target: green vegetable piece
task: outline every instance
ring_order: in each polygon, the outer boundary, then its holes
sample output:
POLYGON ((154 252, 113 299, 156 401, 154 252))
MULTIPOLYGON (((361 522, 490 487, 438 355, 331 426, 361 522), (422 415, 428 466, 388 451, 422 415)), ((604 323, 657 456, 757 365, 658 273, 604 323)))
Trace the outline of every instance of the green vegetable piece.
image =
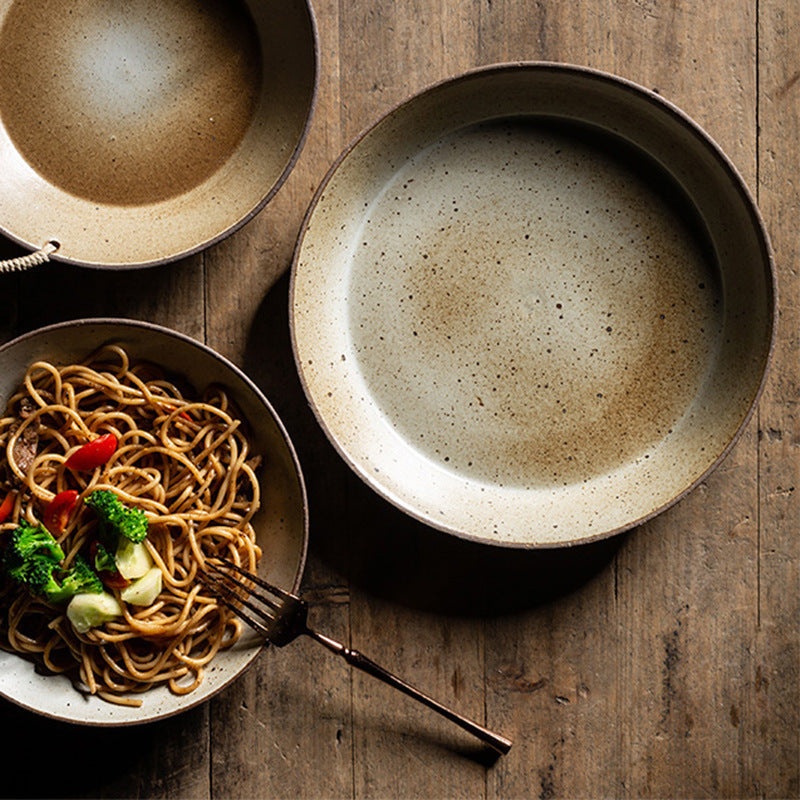
POLYGON ((134 543, 127 539, 121 539, 115 555, 116 566, 121 576, 129 580, 140 578, 144 575, 153 567, 154 563, 152 558, 144 543, 134 543))
POLYGON ((152 567, 144 576, 133 582, 122 590, 119 595, 124 602, 143 607, 152 605, 160 593, 162 588, 162 571, 157 567, 152 567))
POLYGON ((3 556, 3 563, 4 571, 11 577, 24 583, 30 562, 35 559, 41 559, 48 560, 54 564, 60 563, 65 557, 63 550, 53 536, 41 525, 36 526, 23 522, 13 531, 3 556))
POLYGON ((143 541, 147 537, 148 527, 148 519, 142 510, 125 506, 120 500, 116 493, 110 490, 95 490, 85 498, 85 504, 94 510, 101 522, 101 534, 105 541, 106 546, 115 550, 121 536, 135 543, 143 541))
POLYGON ((37 526, 24 522, 13 531, 3 556, 2 565, 6 575, 27 588, 30 593, 54 604, 63 603, 79 593, 98 593, 103 591, 101 580, 82 557, 77 556, 70 568, 62 569, 61 564, 65 556, 62 548, 42 524, 37 526))
POLYGON ((62 587, 56 582, 53 572, 59 567, 57 563, 47 558, 39 556, 34 556, 27 561, 18 580, 27 587, 31 593, 51 602, 50 598, 58 596, 62 587))
POLYGON ((98 594, 92 593, 76 594, 69 603, 66 614, 75 631, 79 633, 85 633, 90 629, 122 616, 123 609, 116 597, 104 591, 98 594))
POLYGON ((100 579, 90 566, 80 555, 77 554, 69 570, 62 578, 61 583, 63 592, 68 592, 70 598, 78 594, 89 593, 98 594, 103 591, 103 586, 100 579))
POLYGON ((86 561, 81 556, 77 556, 70 569, 63 571, 56 563, 41 557, 36 557, 29 562, 25 583, 32 593, 43 598, 48 602, 55 604, 63 603, 80 593, 99 593, 103 591, 102 583, 86 561))
POLYGON ((114 554, 110 552, 106 548, 101 542, 97 542, 97 549, 94 558, 94 567, 99 572, 113 572, 117 570, 116 560, 114 554))

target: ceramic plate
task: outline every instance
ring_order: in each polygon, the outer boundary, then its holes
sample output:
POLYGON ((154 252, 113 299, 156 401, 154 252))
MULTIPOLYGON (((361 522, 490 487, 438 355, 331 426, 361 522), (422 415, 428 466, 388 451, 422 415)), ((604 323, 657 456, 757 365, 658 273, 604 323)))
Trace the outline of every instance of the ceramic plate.
POLYGON ((170 0, 82 0, 79 9, 69 0, 20 0, 0 4, 0 231, 32 251, 52 240, 60 245, 51 258, 98 268, 140 267, 175 260, 209 246, 247 222, 275 195, 297 160, 313 113, 317 86, 318 46, 313 12, 308 0, 170 0))
MULTIPOLYGON (((307 521, 304 483, 296 455, 280 420, 262 393, 239 369, 211 349, 179 333, 149 324, 125 320, 97 319, 58 324, 27 334, 0 348, 0 403, 5 408, 8 398, 18 386, 29 364, 43 357, 55 363, 70 363, 84 358, 103 343, 112 342, 125 346, 133 359, 151 361, 187 379, 199 393, 210 383, 224 384, 240 408, 254 442, 253 450, 264 456, 260 474, 263 496, 262 507, 253 522, 263 552, 262 565, 265 576, 278 585, 299 589, 307 546, 307 521)), ((142 708, 118 706, 78 693, 66 677, 37 674, 32 663, 15 654, 0 650, 0 695, 25 708, 67 722, 101 726, 117 726, 143 723, 180 713, 207 700, 244 672, 260 652, 261 642, 247 632, 233 648, 219 653, 206 669, 205 679, 198 690, 180 697, 160 687, 141 695, 142 708)))
POLYGON ((770 248, 758 211, 731 161, 686 115, 653 93, 615 77, 587 69, 551 64, 516 64, 482 69, 436 85, 398 106, 358 137, 332 168, 313 201, 299 238, 292 271, 291 322, 296 361, 307 395, 324 429, 345 460, 370 486, 404 511, 436 528, 485 542, 516 546, 549 546, 585 541, 632 527, 676 501, 717 465, 747 420, 760 391, 772 343, 775 300, 770 248))

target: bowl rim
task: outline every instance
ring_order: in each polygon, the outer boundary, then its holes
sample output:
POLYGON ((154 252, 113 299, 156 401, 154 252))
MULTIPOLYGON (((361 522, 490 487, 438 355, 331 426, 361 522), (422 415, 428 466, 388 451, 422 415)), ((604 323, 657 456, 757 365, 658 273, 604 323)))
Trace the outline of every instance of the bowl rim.
POLYGON ((659 93, 631 80, 597 68, 563 62, 534 60, 499 62, 473 68, 430 83, 384 110, 351 139, 328 169, 318 186, 304 216, 296 240, 291 263, 288 296, 291 346, 299 379, 314 416, 334 449, 355 474, 381 497, 414 519, 432 528, 468 541, 495 547, 527 550, 571 547, 612 537, 633 529, 660 515, 692 492, 714 472, 739 440, 752 417, 764 391, 776 345, 778 310, 778 291, 775 258, 765 221, 753 194, 736 165, 714 138, 682 109, 659 93), (348 157, 368 135, 396 114, 421 99, 447 86, 479 78, 514 71, 525 72, 536 71, 577 75, 611 84, 648 101, 662 112, 672 116, 707 147, 730 177, 746 208, 758 237, 767 275, 769 339, 761 368, 760 379, 747 410, 733 435, 711 464, 686 487, 656 508, 620 526, 570 540, 553 542, 522 542, 492 539, 441 522, 422 513, 381 486, 370 472, 354 460, 339 442, 317 407, 303 369, 296 332, 294 299, 300 256, 307 230, 330 181, 348 157))
MULTIPOLYGON (((265 395, 247 374, 231 361, 208 345, 186 334, 157 323, 121 317, 90 317, 68 320, 50 324, 28 331, 0 345, 0 359, 12 347, 33 338, 68 328, 85 327, 96 325, 116 326, 122 329, 128 328, 149 331, 178 340, 203 351, 236 376, 268 411, 277 427, 286 446, 297 478, 302 508, 302 545, 300 549, 297 572, 291 591, 299 592, 305 570, 309 544, 309 506, 305 480, 297 452, 283 422, 265 395)), ((20 700, 3 692, 0 696, 12 703, 45 718, 86 727, 130 727, 152 723, 176 716, 205 703, 218 695, 251 669, 256 660, 255 655, 238 671, 202 697, 193 698, 191 694, 184 695, 186 702, 179 707, 140 719, 121 720, 92 720, 71 718, 48 712, 20 700)), ((258 653, 269 644, 265 642, 258 649, 258 653)))

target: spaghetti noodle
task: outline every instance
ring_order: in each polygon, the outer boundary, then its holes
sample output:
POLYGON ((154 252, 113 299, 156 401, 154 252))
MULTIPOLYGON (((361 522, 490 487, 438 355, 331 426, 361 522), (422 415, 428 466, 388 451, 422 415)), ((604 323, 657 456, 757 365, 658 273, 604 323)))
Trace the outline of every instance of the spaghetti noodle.
MULTIPOLYGON (((261 500, 256 474, 259 458, 252 453, 239 415, 222 388, 210 388, 200 401, 189 397, 150 363, 133 363, 124 348, 107 345, 84 363, 58 367, 43 361, 32 364, 0 423, 0 484, 13 500, 13 509, 0 527, 0 548, 20 522, 39 523, 46 508, 61 491, 78 491, 78 505, 56 537, 65 553, 64 565, 89 552, 98 535, 98 520, 81 502, 95 489, 113 490, 124 504, 146 512, 149 532, 144 544, 163 577, 161 592, 150 607, 122 606, 123 616, 77 634, 60 606, 50 605, 9 580, 0 587, 0 645, 33 658, 51 673, 70 673, 79 689, 117 704, 142 705, 136 694, 161 684, 178 694, 190 693, 202 682, 205 665, 222 649, 232 646, 241 634, 241 623, 196 579, 206 560, 219 555, 254 571, 261 555, 251 522, 261 500), (86 443, 113 432, 119 445, 105 464, 81 471, 66 467, 67 457, 86 443)), ((119 598, 119 587, 108 590, 119 598)))

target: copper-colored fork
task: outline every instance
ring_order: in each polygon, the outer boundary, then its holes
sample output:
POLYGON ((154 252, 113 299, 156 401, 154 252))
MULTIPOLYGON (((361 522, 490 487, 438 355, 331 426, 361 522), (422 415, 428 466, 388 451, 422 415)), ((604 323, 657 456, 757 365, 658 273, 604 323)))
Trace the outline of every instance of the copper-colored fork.
POLYGON ((512 742, 448 708, 399 678, 362 654, 310 628, 307 621, 308 604, 298 596, 274 585, 230 562, 220 559, 206 562, 214 571, 203 574, 201 578, 223 603, 258 633, 276 646, 282 647, 302 635, 309 636, 352 665, 409 695, 458 725, 501 754, 509 752, 512 742), (241 578, 258 587, 259 591, 245 583, 241 578))

